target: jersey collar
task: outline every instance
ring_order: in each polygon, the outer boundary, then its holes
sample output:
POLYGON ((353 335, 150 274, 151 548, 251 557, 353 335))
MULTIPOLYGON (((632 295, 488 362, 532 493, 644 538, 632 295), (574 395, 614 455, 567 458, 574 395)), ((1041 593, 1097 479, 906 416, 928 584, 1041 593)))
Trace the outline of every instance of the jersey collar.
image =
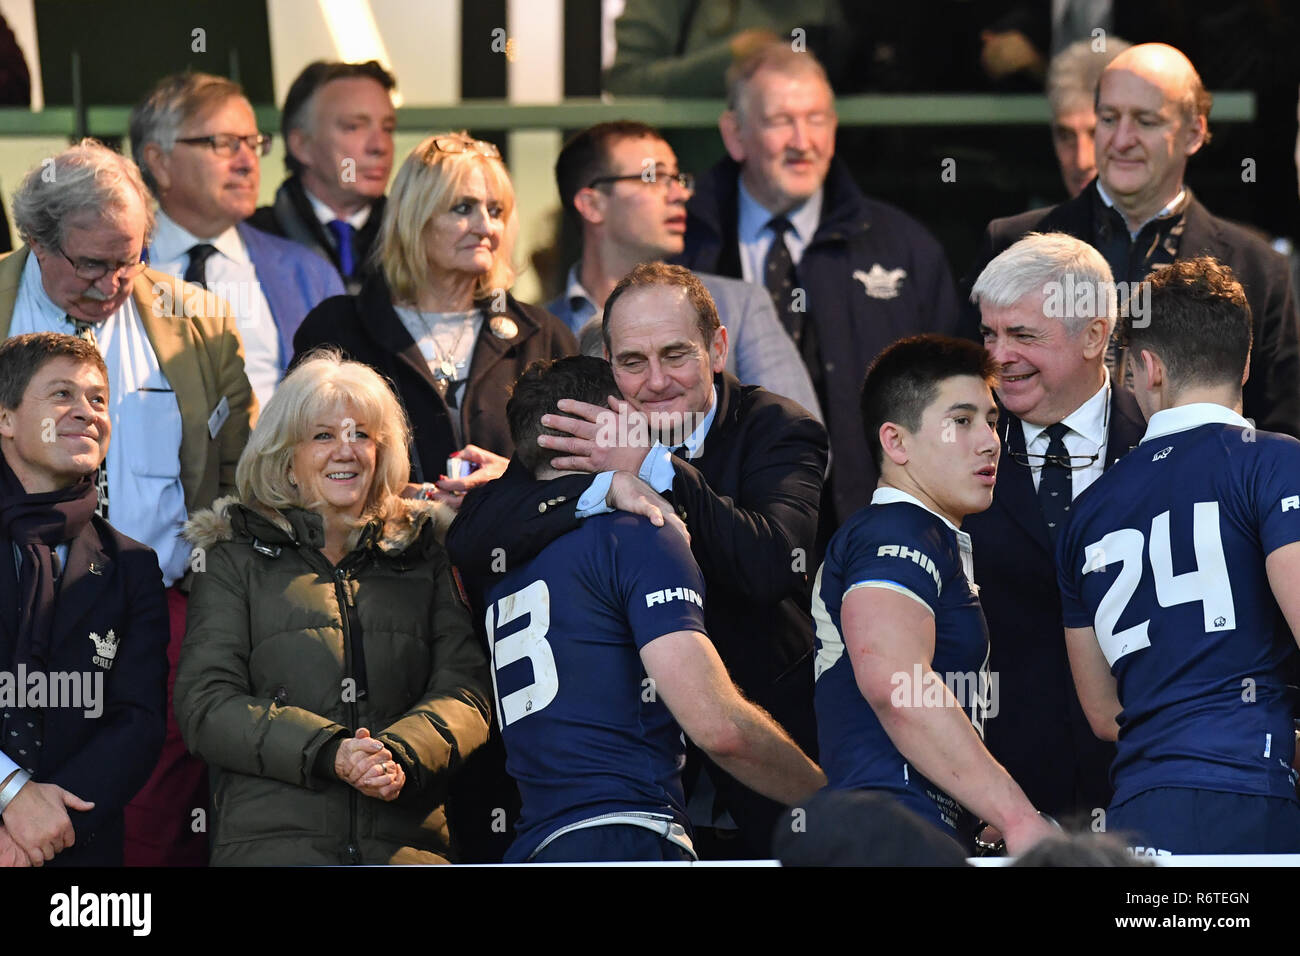
POLYGON ((947 518, 925 505, 920 500, 906 492, 891 486, 880 486, 875 489, 871 501, 872 505, 878 504, 907 503, 919 507, 938 518, 953 531, 960 535, 965 534, 947 518))
POLYGON ((1177 432, 1188 430, 1202 425, 1216 423, 1236 426, 1249 429, 1254 427, 1251 422, 1227 407, 1214 403, 1192 403, 1169 408, 1155 413, 1151 418, 1141 442, 1143 442, 1177 432))

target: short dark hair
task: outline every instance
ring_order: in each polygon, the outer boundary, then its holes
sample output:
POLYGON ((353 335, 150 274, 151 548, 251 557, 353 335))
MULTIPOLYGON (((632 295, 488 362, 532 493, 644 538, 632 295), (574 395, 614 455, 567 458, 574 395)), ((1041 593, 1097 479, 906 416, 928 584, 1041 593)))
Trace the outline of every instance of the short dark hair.
POLYGON ((980 378, 992 387, 997 381, 997 366, 989 352, 971 341, 933 334, 923 334, 902 339, 883 351, 874 361, 867 372, 861 394, 861 412, 868 444, 877 470, 882 469, 884 456, 879 439, 880 428, 888 421, 914 432, 920 429, 925 410, 936 398, 943 381, 963 375, 980 378))
POLYGON ((291 174, 302 173, 303 166, 288 148, 288 136, 292 130, 301 129, 306 125, 311 101, 318 90, 328 83, 339 79, 356 78, 369 78, 380 84, 389 93, 396 88, 396 78, 376 60, 355 63, 319 60, 310 64, 295 78, 288 91, 282 110, 281 133, 285 143, 285 164, 291 174))
POLYGON ((606 300, 602 320, 602 334, 607 351, 612 355, 610 324, 615 304, 628 290, 658 285, 684 289, 697 317, 697 328, 706 347, 711 346, 714 335, 721 324, 714 300, 700 279, 691 271, 685 267, 658 262, 647 262, 640 264, 620 280, 606 300))
POLYGON ((555 163, 555 176, 563 210, 579 228, 582 224, 574 206, 574 200, 578 191, 586 187, 597 177, 610 174, 609 151, 614 144, 625 139, 653 139, 663 141, 663 135, 654 127, 638 121, 621 120, 596 124, 573 135, 564 145, 555 163))
POLYGON ((1207 255, 1177 261, 1147 277, 1150 288, 1149 315, 1139 317, 1130 312, 1123 318, 1119 337, 1129 352, 1129 361, 1136 361, 1141 349, 1147 349, 1160 356, 1174 389, 1193 385, 1240 384, 1252 347, 1252 312, 1244 291, 1230 267, 1207 255))
POLYGON ((40 332, 14 336, 0 343, 0 408, 14 410, 18 408, 33 377, 51 360, 61 357, 68 357, 80 363, 94 365, 108 382, 108 374, 105 362, 94 344, 74 336, 49 332, 40 332))
POLYGON ((558 401, 567 398, 605 407, 610 395, 622 397, 608 361, 590 356, 572 356, 554 360, 540 359, 530 364, 515 383, 506 407, 506 413, 516 456, 534 474, 541 465, 549 465, 553 459, 562 453, 540 447, 536 440, 541 434, 558 435, 566 434, 541 425, 541 417, 547 414, 559 414, 558 401))

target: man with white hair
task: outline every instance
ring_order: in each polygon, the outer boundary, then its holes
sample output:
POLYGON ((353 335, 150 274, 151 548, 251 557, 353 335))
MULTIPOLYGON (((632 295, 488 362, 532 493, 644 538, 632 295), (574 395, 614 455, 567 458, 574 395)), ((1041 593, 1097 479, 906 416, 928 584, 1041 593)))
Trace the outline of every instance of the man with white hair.
POLYGON ((324 299, 344 292, 343 281, 327 261, 295 243, 263 232, 242 221, 255 211, 260 181, 260 157, 270 150, 271 136, 259 132, 253 110, 238 84, 219 76, 190 72, 163 78, 133 110, 130 119, 131 148, 145 182, 158 199, 157 225, 148 250, 152 267, 205 287, 227 301, 234 312, 245 350, 246 370, 261 407, 268 401, 294 353, 293 336, 306 314, 324 299))
POLYGON ((980 310, 983 340, 1002 376, 996 392, 1001 409, 998 427, 1004 450, 991 508, 968 517, 962 529, 971 534, 980 599, 989 628, 990 671, 999 677, 1000 707, 984 731, 986 743, 1036 807, 1056 817, 1107 807, 1110 795, 1107 773, 1115 748, 1094 737, 1072 685, 1063 639, 1061 599, 1056 583, 1055 540, 1074 498, 1141 440, 1145 421, 1131 392, 1112 384, 1104 355, 1116 322, 1116 295, 1109 267, 1099 252, 1078 238, 1055 233, 1028 235, 995 258, 979 275, 970 297, 980 310))
POLYGON ((1095 144, 1096 125, 1095 95, 1101 72, 1116 56, 1132 45, 1121 38, 1103 36, 1093 39, 1075 41, 1052 58, 1047 74, 1046 92, 1052 114, 1051 129, 1053 143, 1063 182, 1070 197, 1077 197, 1096 175, 1095 144))
MULTIPOLYGON (((122 533, 155 549, 167 588, 171 628, 169 655, 174 667, 185 628, 185 597, 176 587, 190 567, 190 549, 179 533, 191 512, 234 490, 236 464, 249 435, 257 404, 244 369, 243 350, 234 319, 214 295, 148 268, 143 256, 155 223, 148 193, 135 163, 88 138, 31 169, 12 198, 15 222, 25 246, 0 260, 0 339, 31 332, 71 333, 96 344, 108 367, 109 415, 114 438, 99 474, 99 513, 122 533)), ((147 861, 160 862, 189 846, 197 848, 188 862, 206 861, 206 837, 190 831, 191 810, 206 806, 206 787, 200 776, 183 796, 172 791, 143 826, 144 837, 158 853, 147 861)), ((132 820, 128 810, 127 863, 132 862, 132 820)), ((136 800, 148 800, 158 774, 136 800)))
MULTIPOLYGON (((1244 414, 1264 429, 1300 436, 1300 319, 1286 259, 1250 231, 1211 214, 1184 184, 1187 161, 1209 141, 1208 120, 1212 99, 1190 61, 1179 50, 1161 43, 1144 43, 1126 49, 1103 70, 1097 89, 1096 179, 1076 197, 1057 206, 990 222, 969 277, 974 277, 998 253, 1029 232, 1062 232, 1082 238, 1103 254, 1117 282, 1138 283, 1152 271, 1182 259, 1208 255, 1229 266, 1243 285, 1252 311, 1254 350, 1244 391, 1244 414)), ((1116 351, 1111 370, 1119 369, 1122 356, 1116 351)))

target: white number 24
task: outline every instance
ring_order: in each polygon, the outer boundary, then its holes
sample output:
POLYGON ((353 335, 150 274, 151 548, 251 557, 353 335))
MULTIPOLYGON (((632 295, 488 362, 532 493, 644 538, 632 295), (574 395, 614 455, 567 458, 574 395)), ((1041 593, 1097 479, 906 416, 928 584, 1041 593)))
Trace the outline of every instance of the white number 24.
POLYGON ((550 623, 550 596, 545 580, 537 580, 528 586, 501 599, 488 609, 486 616, 486 628, 493 659, 492 679, 501 725, 506 726, 523 717, 539 712, 553 701, 559 688, 554 654, 546 638, 550 623), (532 663, 533 682, 502 697, 498 688, 497 671, 525 657, 532 663), (526 627, 498 641, 494 638, 496 629, 525 616, 529 619, 526 627))
POLYGON ((1112 668, 1121 657, 1150 646, 1147 619, 1116 633, 1117 622, 1135 593, 1142 578, 1144 544, 1148 551, 1157 600, 1162 608, 1196 602, 1202 603, 1205 633, 1235 629, 1235 610, 1219 527, 1219 506, 1217 502, 1196 502, 1193 513, 1193 537, 1196 562, 1196 570, 1174 575, 1170 543, 1170 511, 1164 511, 1152 520, 1148 545, 1140 530, 1128 528, 1111 532, 1085 548, 1084 574, 1102 570, 1117 562, 1121 565, 1119 573, 1100 603, 1095 615, 1095 626, 1098 643, 1112 668))

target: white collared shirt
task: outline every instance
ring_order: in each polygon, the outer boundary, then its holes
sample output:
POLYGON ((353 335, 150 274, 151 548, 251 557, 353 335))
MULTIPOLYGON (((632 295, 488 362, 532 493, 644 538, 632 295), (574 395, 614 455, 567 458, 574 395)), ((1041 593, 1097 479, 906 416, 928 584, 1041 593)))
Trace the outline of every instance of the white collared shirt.
POLYGON ((975 580, 973 568, 973 550, 971 538, 948 518, 924 504, 914 496, 900 489, 890 486, 878 486, 874 491, 870 504, 875 505, 880 504, 907 503, 912 504, 939 518, 954 533, 959 549, 964 573, 970 585, 975 588, 975 580))
MULTIPOLYGON (((304 192, 318 221, 323 225, 338 219, 342 219, 351 225, 359 232, 367 222, 371 214, 373 203, 368 203, 355 213, 345 217, 340 217, 327 205, 304 187, 304 192)), ((333 241, 334 237, 329 229, 325 230, 333 241)))
MULTIPOLYGON (((123 305, 95 327, 97 345, 109 372, 109 414, 112 432, 107 458, 111 525, 122 533, 155 549, 168 587, 185 573, 191 549, 179 535, 187 518, 180 462, 182 423, 179 404, 146 333, 133 296, 128 296, 123 305)), ((26 262, 16 299, 9 335, 37 332, 75 333, 74 325, 44 291, 38 258, 32 253, 26 262)))
POLYGON ((207 289, 230 304, 245 353, 245 369, 261 408, 265 408, 281 378, 284 365, 278 331, 245 244, 233 225, 215 238, 205 239, 194 236, 159 209, 157 216, 157 224, 149 252, 150 267, 182 278, 189 263, 189 250, 197 243, 208 242, 218 250, 204 263, 207 289))
MULTIPOLYGON (((1062 421, 1069 429, 1062 439, 1068 454, 1074 457, 1085 458, 1096 455, 1096 459, 1086 467, 1072 468, 1072 501, 1104 474, 1108 434, 1108 412, 1110 397, 1110 377, 1107 369, 1104 383, 1096 393, 1062 421)), ((1022 421, 1021 425, 1025 440, 1026 451, 1031 455, 1046 455, 1050 440, 1046 433, 1046 425, 1036 425, 1022 421)), ((1030 458, 1030 469, 1035 491, 1039 485, 1044 460, 1040 458, 1030 458)))
MULTIPOLYGON (((1181 188, 1175 197, 1164 207, 1139 225, 1136 229, 1129 229, 1130 240, 1135 240, 1140 232, 1148 223, 1169 215, 1181 204, 1185 196, 1185 188, 1181 188)), ((1103 202, 1110 208, 1116 208, 1113 201, 1106 192, 1099 178, 1097 184, 1098 193, 1103 202)), ((1124 220, 1127 225, 1129 220, 1121 211, 1124 220)))
MULTIPOLYGON (((746 189, 742 180, 739 185, 738 240, 743 280, 764 286, 765 260, 774 239, 774 232, 767 226, 774 214, 757 201, 746 189)), ((787 231, 784 238, 794 264, 799 263, 820 222, 823 196, 821 188, 801 204, 785 214, 793 228, 787 231)))
POLYGON ((1216 403, 1192 403, 1162 410, 1152 415, 1141 442, 1143 442, 1215 422, 1249 429, 1254 427, 1251 422, 1233 410, 1216 403))

